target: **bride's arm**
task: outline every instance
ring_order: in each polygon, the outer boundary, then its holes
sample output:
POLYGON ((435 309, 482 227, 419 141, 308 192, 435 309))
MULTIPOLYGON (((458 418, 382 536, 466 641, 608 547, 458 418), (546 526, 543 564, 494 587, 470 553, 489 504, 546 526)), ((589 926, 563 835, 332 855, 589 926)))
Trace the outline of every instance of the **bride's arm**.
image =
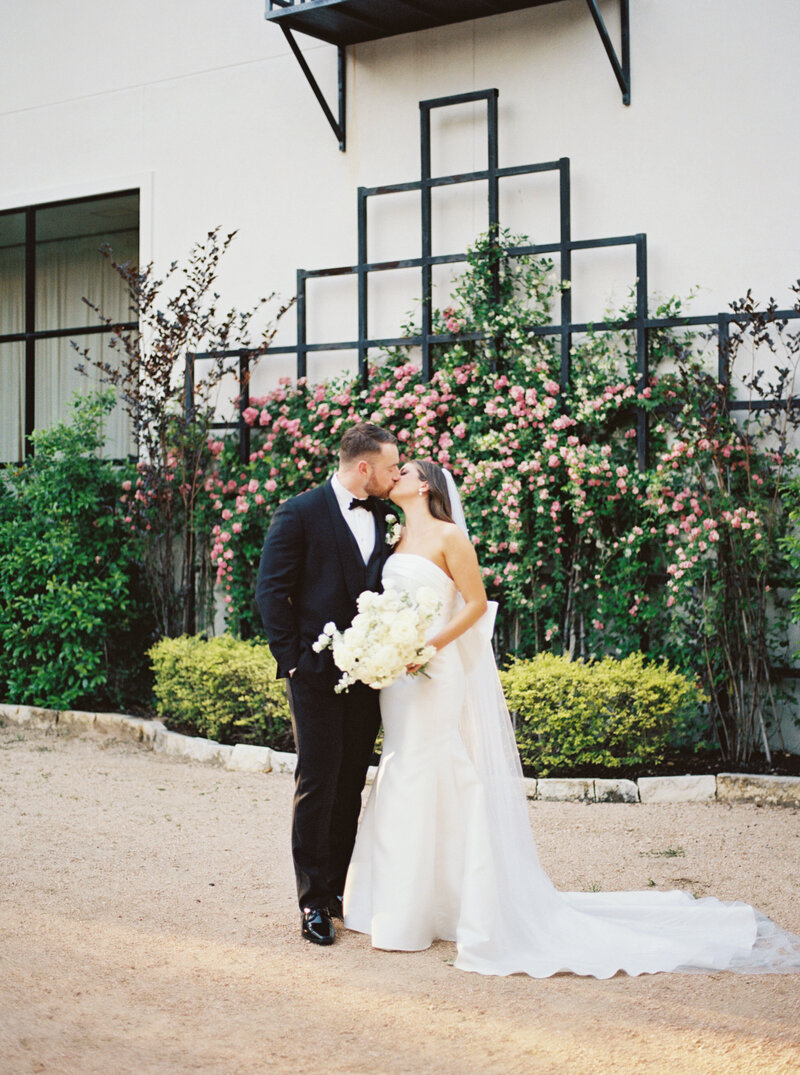
POLYGON ((439 650, 457 638, 474 625, 487 609, 487 600, 475 549, 467 536, 456 526, 446 528, 443 551, 447 570, 453 579, 465 602, 464 607, 428 642, 439 650))

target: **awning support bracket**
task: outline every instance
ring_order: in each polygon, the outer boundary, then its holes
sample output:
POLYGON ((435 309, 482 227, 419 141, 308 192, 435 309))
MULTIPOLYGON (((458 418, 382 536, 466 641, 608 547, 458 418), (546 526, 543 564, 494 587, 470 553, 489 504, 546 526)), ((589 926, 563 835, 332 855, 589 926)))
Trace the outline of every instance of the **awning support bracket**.
POLYGON ((318 83, 292 33, 288 27, 281 25, 281 29, 310 86, 316 97, 338 141, 340 151, 345 152, 346 148, 346 50, 344 46, 338 46, 338 120, 337 121, 318 83))
POLYGON ((630 105, 631 97, 629 0, 620 0, 621 42, 621 60, 617 54, 605 23, 599 10, 597 0, 586 0, 622 93, 622 101, 625 106, 630 105))
MULTIPOLYGON (((279 25, 303 73, 319 103, 326 118, 338 141, 340 151, 345 152, 346 148, 346 44, 337 44, 338 56, 338 121, 294 37, 292 30, 282 20, 279 25)), ((620 9, 621 46, 619 56, 598 6, 598 0, 587 0, 588 7, 594 21, 622 94, 622 103, 627 106, 631 103, 630 37, 629 0, 619 0, 620 9)), ((290 11, 295 5, 295 0, 271 0, 270 12, 275 6, 290 11)))

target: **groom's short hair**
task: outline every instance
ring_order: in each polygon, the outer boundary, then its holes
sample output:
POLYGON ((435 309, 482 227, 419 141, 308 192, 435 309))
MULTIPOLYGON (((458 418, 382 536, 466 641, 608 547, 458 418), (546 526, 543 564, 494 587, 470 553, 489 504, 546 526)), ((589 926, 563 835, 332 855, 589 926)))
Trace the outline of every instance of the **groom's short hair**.
POLYGON ((397 438, 390 431, 369 422, 361 422, 349 428, 345 433, 340 443, 340 460, 344 463, 351 462, 362 456, 379 452, 383 444, 397 444, 397 438))

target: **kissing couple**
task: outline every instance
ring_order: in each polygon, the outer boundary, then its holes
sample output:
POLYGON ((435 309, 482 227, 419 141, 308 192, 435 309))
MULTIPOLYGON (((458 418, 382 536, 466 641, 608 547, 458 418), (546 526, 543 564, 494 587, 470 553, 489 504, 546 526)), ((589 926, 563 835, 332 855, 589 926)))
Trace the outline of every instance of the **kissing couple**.
POLYGON ((800 972, 800 942, 745 903, 694 898, 685 892, 557 892, 539 863, 530 824, 519 756, 491 645, 493 613, 488 607, 480 568, 452 475, 429 460, 400 461, 395 435, 370 422, 348 428, 340 443, 338 469, 326 483, 283 502, 274 513, 261 556, 256 598, 280 678, 285 676, 297 753, 292 824, 292 847, 303 938, 327 946, 335 941, 334 919, 370 937, 374 948, 405 951, 425 950, 436 938, 456 942, 455 967, 484 974, 547 977, 563 971, 607 979, 621 970, 631 975, 675 970, 763 972, 800 972), (388 583, 412 600, 422 587, 434 590, 441 604, 426 641, 436 651, 420 676, 416 665, 381 691, 356 681, 344 694, 335 690, 339 674, 330 650, 314 648, 325 624, 344 631, 356 616, 358 596, 365 590, 379 591, 388 583), (380 724, 385 732, 380 764, 359 826, 362 793, 380 724), (396 543, 386 521, 395 521, 386 497, 404 513, 396 543))

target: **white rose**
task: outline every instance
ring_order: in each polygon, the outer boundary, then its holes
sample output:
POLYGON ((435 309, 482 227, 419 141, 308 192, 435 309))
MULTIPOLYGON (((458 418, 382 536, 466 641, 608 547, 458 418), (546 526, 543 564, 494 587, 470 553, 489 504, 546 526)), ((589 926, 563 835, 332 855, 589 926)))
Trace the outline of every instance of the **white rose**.
POLYGON ((399 611, 394 618, 394 624, 406 624, 412 626, 416 623, 416 611, 410 606, 399 611))
POLYGON ((396 665, 398 659, 396 646, 392 645, 384 645, 375 652, 373 659, 374 664, 383 670, 384 674, 388 674, 396 665))
POLYGON ((369 632, 354 631, 345 640, 349 648, 358 656, 363 659, 367 655, 369 648, 369 632))
POLYGON ((440 599, 434 590, 429 587, 420 587, 416 595, 416 601, 419 607, 426 611, 438 610, 440 603, 440 599))
POLYGON ((355 654, 352 648, 342 639, 334 641, 333 650, 334 661, 341 670, 347 670, 351 669, 354 662, 355 654))
POLYGON ((418 633, 416 622, 399 621, 394 624, 394 639, 400 649, 406 650, 416 642, 418 633))
POLYGON ((393 586, 388 586, 384 593, 380 602, 380 607, 383 613, 400 609, 403 604, 403 596, 396 591, 393 586))
POLYGON ((369 590, 363 592, 358 596, 357 605, 359 613, 366 613, 374 608, 379 597, 379 595, 369 590))

